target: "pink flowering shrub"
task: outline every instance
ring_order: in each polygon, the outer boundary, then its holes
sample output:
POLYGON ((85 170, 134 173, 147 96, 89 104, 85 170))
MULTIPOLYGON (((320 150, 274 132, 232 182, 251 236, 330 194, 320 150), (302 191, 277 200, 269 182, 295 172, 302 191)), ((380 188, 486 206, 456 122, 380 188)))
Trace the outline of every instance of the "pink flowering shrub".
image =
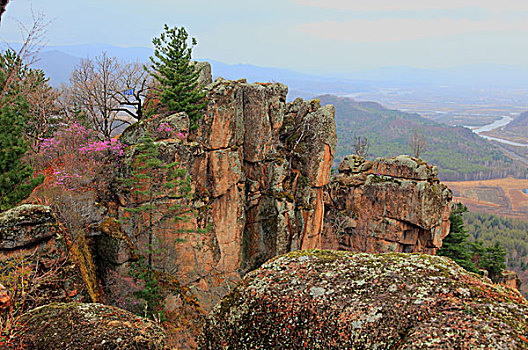
POLYGON ((159 125, 156 129, 157 135, 157 139, 167 139, 176 138, 182 140, 183 140, 189 135, 186 133, 182 133, 184 132, 178 131, 178 132, 167 123, 165 122, 159 125))
POLYGON ((124 154, 124 145, 118 140, 113 139, 102 141, 98 140, 97 135, 93 130, 88 129, 77 123, 73 123, 58 130, 52 138, 41 140, 40 152, 36 155, 34 160, 36 170, 46 175, 45 184, 61 186, 68 190, 89 190, 106 191, 110 180, 116 175, 120 167, 120 161, 124 154))

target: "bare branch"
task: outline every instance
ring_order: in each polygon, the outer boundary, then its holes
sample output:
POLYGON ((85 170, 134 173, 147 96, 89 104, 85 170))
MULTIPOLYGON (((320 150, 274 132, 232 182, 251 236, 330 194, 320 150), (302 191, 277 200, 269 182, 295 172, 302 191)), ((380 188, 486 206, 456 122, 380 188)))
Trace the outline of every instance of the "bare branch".
POLYGON ((426 151, 427 151, 427 141, 424 135, 419 133, 417 128, 415 128, 413 134, 411 134, 409 139, 409 143, 408 145, 412 153, 415 158, 419 158, 422 153, 426 151))

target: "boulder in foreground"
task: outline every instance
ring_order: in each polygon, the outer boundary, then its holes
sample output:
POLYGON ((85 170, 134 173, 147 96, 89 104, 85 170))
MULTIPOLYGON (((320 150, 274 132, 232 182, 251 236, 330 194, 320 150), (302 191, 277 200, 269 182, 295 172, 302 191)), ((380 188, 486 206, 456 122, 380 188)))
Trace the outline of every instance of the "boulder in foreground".
POLYGON ((528 349, 528 303, 517 291, 498 285, 493 285, 489 280, 467 272, 447 258, 429 255, 396 253, 372 254, 337 251, 312 250, 293 252, 273 259, 246 276, 241 284, 223 299, 209 315, 200 340, 200 349, 431 349, 528 349))
POLYGON ((117 308, 100 304, 70 303, 55 303, 34 309, 22 318, 21 323, 24 327, 21 341, 23 349, 46 350, 67 349, 86 350, 97 349, 112 350, 116 349, 139 350, 166 350, 164 334, 161 329, 151 321, 137 316, 127 311, 117 308))

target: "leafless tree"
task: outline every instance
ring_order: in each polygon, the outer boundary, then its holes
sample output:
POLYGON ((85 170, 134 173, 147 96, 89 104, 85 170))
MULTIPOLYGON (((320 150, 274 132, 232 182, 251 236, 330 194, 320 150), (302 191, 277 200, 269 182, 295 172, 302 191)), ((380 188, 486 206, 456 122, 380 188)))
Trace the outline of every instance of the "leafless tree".
POLYGON ((114 57, 110 57, 104 53, 93 59, 83 59, 75 68, 70 79, 70 86, 64 92, 66 114, 72 115, 81 112, 97 132, 105 139, 111 138, 120 127, 134 122, 143 118, 145 113, 145 106, 149 106, 149 97, 147 93, 152 85, 152 80, 149 74, 139 62, 131 63, 121 63, 114 57))
POLYGON ((72 106, 77 106, 86 116, 95 131, 100 133, 102 139, 110 139, 114 130, 123 125, 130 122, 118 119, 118 113, 119 103, 117 99, 118 92, 121 88, 119 82, 119 78, 121 71, 121 67, 115 58, 108 57, 105 52, 94 59, 83 59, 75 68, 70 78, 71 89, 67 95, 72 99, 70 102, 72 106))
POLYGON ((369 142, 367 137, 363 136, 356 136, 354 137, 355 145, 354 143, 355 153, 357 155, 366 158, 369 154, 369 142))
POLYGON ((32 26, 28 27, 19 21, 19 25, 22 35, 22 46, 17 50, 6 43, 8 49, 16 59, 8 60, 4 60, 7 64, 0 64, 0 73, 3 77, 0 87, 0 108, 13 102, 20 95, 27 95, 31 89, 31 85, 26 83, 27 71, 25 67, 34 64, 38 59, 37 57, 44 42, 46 32, 46 28, 50 23, 43 14, 33 14, 32 26), (14 90, 18 93, 13 93, 14 90))
POLYGON ((132 63, 124 64, 122 68, 122 72, 120 76, 120 85, 125 89, 118 92, 117 97, 120 107, 115 110, 124 112, 136 120, 140 120, 144 118, 145 114, 150 106, 155 95, 151 93, 154 89, 154 82, 151 75, 140 62, 134 62, 132 63))
POLYGON ((410 135, 409 141, 408 145, 412 153, 415 158, 419 158, 422 153, 426 151, 427 151, 427 141, 424 135, 420 133, 419 133, 417 128, 415 128, 413 134, 410 135))
POLYGON ((40 144, 43 138, 50 136, 53 129, 58 124, 60 111, 58 103, 59 91, 53 88, 49 85, 49 80, 42 71, 30 69, 27 73, 25 83, 30 87, 29 91, 26 95, 26 99, 29 105, 28 118, 26 122, 25 134, 29 141, 29 146, 34 153, 38 152, 40 148, 40 144))

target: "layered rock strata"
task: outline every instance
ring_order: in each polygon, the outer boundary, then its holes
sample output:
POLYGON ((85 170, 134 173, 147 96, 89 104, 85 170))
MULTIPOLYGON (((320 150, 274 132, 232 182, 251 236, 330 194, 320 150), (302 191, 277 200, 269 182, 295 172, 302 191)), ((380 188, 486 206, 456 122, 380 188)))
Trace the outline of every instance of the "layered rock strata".
POLYGON ((370 162, 359 156, 347 156, 339 167, 339 174, 333 177, 327 188, 324 240, 323 248, 367 252, 403 252, 410 253, 417 252, 433 254, 441 247, 442 240, 449 232, 449 215, 451 211, 452 192, 437 179, 438 170, 417 159, 406 156, 400 156, 390 159, 378 159, 370 162))

